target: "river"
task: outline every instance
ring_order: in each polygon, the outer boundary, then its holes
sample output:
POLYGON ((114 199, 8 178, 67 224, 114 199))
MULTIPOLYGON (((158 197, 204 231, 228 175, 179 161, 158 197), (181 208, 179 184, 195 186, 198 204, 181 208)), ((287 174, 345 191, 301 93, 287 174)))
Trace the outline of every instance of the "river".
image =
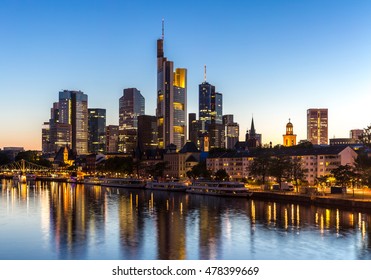
POLYGON ((121 189, 52 182, 37 182, 31 185, 14 184, 11 180, 2 180, 0 191, 0 259, 15 260, 65 260, 101 260, 105 259, 164 260, 168 259, 179 260, 185 259, 250 260, 346 260, 371 259, 371 213, 288 203, 281 203, 242 198, 228 198, 159 191, 121 189))

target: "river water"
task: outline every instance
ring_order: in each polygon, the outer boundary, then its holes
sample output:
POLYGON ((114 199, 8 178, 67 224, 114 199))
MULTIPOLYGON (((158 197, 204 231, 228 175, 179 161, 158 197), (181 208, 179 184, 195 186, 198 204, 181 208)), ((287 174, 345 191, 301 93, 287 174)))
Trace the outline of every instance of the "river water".
POLYGON ((238 259, 261 260, 339 260, 371 259, 371 213, 296 204, 261 201, 243 198, 228 198, 179 193, 170 193, 161 191, 133 190, 51 182, 38 182, 32 185, 16 185, 11 181, 2 180, 0 191, 0 259, 15 260, 19 259, 32 260, 66 259, 77 260, 130 259, 141 260, 172 259, 176 260, 187 259, 219 259, 233 260, 238 259))

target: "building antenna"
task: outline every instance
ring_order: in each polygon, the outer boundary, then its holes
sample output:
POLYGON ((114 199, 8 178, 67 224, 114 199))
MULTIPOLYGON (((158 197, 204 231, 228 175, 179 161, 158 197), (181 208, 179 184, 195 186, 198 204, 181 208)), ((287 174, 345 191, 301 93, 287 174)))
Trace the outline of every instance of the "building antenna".
POLYGON ((204 82, 206 82, 206 65, 204 65, 204 82))
POLYGON ((164 40, 164 18, 162 18, 162 40, 164 40))

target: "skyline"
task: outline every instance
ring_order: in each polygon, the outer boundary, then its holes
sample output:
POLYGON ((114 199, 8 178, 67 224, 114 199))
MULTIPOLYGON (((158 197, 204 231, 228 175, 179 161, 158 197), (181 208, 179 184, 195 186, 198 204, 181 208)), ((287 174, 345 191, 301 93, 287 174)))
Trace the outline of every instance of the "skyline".
POLYGON ((287 122, 291 119, 298 142, 306 137, 306 111, 311 108, 329 108, 329 139, 348 137, 350 129, 362 129, 370 124, 369 101, 371 65, 371 36, 369 36, 371 3, 346 1, 303 1, 295 4, 288 1, 230 1, 223 3, 190 1, 186 7, 169 1, 162 1, 160 7, 149 1, 124 2, 120 1, 78 1, 39 2, 26 1, 21 4, 6 0, 0 3, 0 35, 2 39, 0 58, 0 92, 2 108, 0 112, 0 148, 7 146, 22 146, 26 149, 41 149, 41 126, 50 116, 50 108, 61 90, 80 90, 88 94, 88 108, 102 108, 107 110, 107 125, 118 125, 119 102, 123 89, 134 87, 141 91, 146 101, 146 114, 155 116, 156 100, 156 42, 161 36, 162 17, 165 19, 165 34, 164 51, 169 60, 174 61, 174 67, 185 67, 188 73, 187 113, 198 113, 198 85, 204 81, 204 65, 207 65, 207 81, 223 94, 223 114, 233 114, 240 127, 240 139, 244 139, 245 130, 250 128, 252 115, 257 133, 261 133, 265 143, 281 144, 287 122), (203 21, 205 15, 212 15, 209 21, 203 21))

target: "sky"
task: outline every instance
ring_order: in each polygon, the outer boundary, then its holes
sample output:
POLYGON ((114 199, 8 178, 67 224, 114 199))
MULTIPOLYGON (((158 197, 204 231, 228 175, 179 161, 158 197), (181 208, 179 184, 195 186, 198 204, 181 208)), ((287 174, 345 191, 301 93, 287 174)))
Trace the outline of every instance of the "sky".
POLYGON ((12 146, 41 150, 41 130, 43 122, 49 121, 52 104, 58 100, 58 92, 65 89, 82 91, 88 94, 88 108, 105 108, 107 112, 107 125, 118 125, 118 102, 124 88, 137 87, 145 98, 146 114, 155 115, 156 101, 156 40, 161 37, 162 18, 165 22, 165 37, 164 46, 165 56, 174 63, 174 68, 187 68, 188 80, 187 113, 198 113, 198 86, 204 80, 204 65, 207 65, 207 81, 215 86, 217 91, 223 93, 223 114, 233 114, 235 122, 239 123, 241 141, 249 128, 253 116, 256 132, 262 134, 263 143, 281 144, 287 121, 291 120, 298 141, 306 138, 306 111, 310 108, 329 108, 329 138, 349 137, 350 129, 362 129, 371 124, 371 1, 329 0, 275 1, 271 0, 175 1, 56 0, 52 1, 12 0, 1 0, 0 5, 0 148, 12 146))

